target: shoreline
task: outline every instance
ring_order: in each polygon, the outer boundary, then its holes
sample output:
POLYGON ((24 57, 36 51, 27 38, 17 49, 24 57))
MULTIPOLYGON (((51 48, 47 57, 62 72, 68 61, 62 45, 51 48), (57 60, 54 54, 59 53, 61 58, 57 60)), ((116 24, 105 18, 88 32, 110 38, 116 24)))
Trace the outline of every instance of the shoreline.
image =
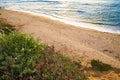
MULTIPOLYGON (((120 31, 118 30, 114 30, 110 28, 102 27, 101 26, 101 25, 95 24, 97 25, 90 23, 84 23, 80 22, 80 23, 73 21, 69 21, 62 19, 56 18, 49 15, 38 13, 28 11, 20 10, 21 11, 12 9, 7 9, 5 10, 9 10, 13 11, 26 13, 31 15, 38 16, 44 16, 42 17, 48 18, 52 20, 58 21, 63 23, 66 24, 70 25, 74 27, 83 28, 93 30, 101 32, 109 33, 116 34, 120 35, 120 31)), ((102 26, 103 26, 104 25, 102 25, 102 26)), ((107 25, 107 27, 108 27, 108 26, 107 25)))
POLYGON ((33 37, 37 39, 41 39, 44 43, 49 44, 54 46, 56 51, 60 51, 64 53, 66 53, 66 55, 73 56, 76 58, 86 57, 89 59, 98 59, 102 61, 115 67, 120 68, 120 53, 119 55, 120 49, 120 35, 111 33, 101 32, 94 30, 84 28, 76 27, 72 25, 66 24, 62 22, 48 18, 47 17, 34 15, 23 12, 14 11, 10 10, 0 9, 0 18, 4 20, 13 25, 15 25, 18 30, 18 31, 26 33, 33 36, 33 37))

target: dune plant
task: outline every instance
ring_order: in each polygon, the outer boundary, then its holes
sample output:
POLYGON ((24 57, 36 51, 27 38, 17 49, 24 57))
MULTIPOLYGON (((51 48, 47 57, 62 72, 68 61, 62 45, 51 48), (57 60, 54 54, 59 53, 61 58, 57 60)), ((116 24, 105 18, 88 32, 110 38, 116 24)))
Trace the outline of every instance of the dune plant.
POLYGON ((87 78, 77 65, 75 65, 75 63, 69 58, 65 56, 63 56, 58 53, 48 51, 48 53, 41 54, 42 59, 41 57, 40 60, 40 67, 38 64, 37 73, 38 74, 37 77, 38 79, 43 80, 87 80, 87 78))
MULTIPOLYGON (((67 57, 62 55, 59 53, 54 52, 54 48, 43 44, 43 43, 38 42, 31 37, 25 34, 19 33, 20 32, 15 32, 13 26, 8 24, 4 22, 0 22, 0 60, 0 80, 88 80, 87 78, 82 71, 81 71, 79 67, 74 61, 67 57)), ((79 64, 80 65, 78 61, 77 64, 79 64)))
POLYGON ((98 60, 92 60, 91 63, 92 67, 97 70, 102 71, 107 71, 111 69, 112 67, 109 65, 102 62, 98 60))
POLYGON ((2 79, 6 79, 10 80, 10 79, 14 80, 15 79, 24 78, 26 76, 33 74, 33 71, 37 65, 37 61, 41 53, 43 53, 47 48, 47 46, 46 46, 41 43, 36 42, 34 39, 24 34, 19 33, 15 32, 13 32, 8 35, 4 34, 0 34, 0 75, 2 79))

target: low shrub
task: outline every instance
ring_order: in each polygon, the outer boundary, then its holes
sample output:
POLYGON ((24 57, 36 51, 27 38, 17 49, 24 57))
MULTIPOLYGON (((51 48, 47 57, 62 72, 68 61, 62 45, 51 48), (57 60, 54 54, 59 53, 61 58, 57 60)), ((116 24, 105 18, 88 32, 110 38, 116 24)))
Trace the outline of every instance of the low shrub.
POLYGON ((111 69, 112 67, 110 65, 100 62, 102 61, 96 60, 92 60, 91 63, 92 67, 97 70, 102 71, 107 71, 111 69))
POLYGON ((64 56, 64 57, 58 53, 51 52, 50 54, 50 52, 48 53, 41 54, 40 63, 41 64, 43 64, 39 66, 37 70, 37 75, 38 73, 37 78, 39 78, 41 80, 88 80, 87 78, 83 73, 74 63, 70 58, 64 56))
POLYGON ((32 75, 33 74, 33 70, 36 68, 38 61, 37 61, 41 53, 42 54, 47 48, 47 46, 46 46, 41 43, 36 42, 34 39, 24 34, 19 33, 15 32, 13 32, 8 35, 4 34, 0 34, 0 75, 2 79, 7 80, 12 80, 10 79, 14 80, 23 78, 29 75, 32 75))

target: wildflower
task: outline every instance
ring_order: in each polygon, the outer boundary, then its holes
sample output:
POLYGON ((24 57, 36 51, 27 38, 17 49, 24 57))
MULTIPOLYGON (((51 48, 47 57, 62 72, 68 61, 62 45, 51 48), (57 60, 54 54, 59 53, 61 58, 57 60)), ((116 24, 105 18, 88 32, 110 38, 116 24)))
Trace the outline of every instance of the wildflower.
POLYGON ((43 65, 44 64, 40 63, 39 62, 38 67, 42 67, 43 65))
POLYGON ((70 62, 66 62, 66 64, 70 64, 70 62))

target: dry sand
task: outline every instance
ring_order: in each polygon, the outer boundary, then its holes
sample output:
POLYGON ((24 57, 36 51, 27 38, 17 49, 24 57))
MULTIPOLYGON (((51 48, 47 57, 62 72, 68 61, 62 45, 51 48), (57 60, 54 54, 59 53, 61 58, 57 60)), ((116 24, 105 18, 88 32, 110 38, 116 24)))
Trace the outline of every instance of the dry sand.
POLYGON ((0 9, 0 19, 4 20, 11 24, 16 26, 16 27, 20 32, 24 32, 31 35, 37 39, 41 39, 44 43, 51 45, 54 45, 56 51, 61 51, 62 53, 66 53, 66 55, 73 56, 74 58, 78 58, 82 59, 83 58, 87 60, 92 59, 98 59, 104 62, 112 65, 112 66, 120 68, 120 35, 108 33, 96 31, 94 30, 82 28, 80 28, 61 22, 49 19, 49 18, 41 16, 33 15, 27 13, 21 12, 13 11, 2 9, 0 9))

